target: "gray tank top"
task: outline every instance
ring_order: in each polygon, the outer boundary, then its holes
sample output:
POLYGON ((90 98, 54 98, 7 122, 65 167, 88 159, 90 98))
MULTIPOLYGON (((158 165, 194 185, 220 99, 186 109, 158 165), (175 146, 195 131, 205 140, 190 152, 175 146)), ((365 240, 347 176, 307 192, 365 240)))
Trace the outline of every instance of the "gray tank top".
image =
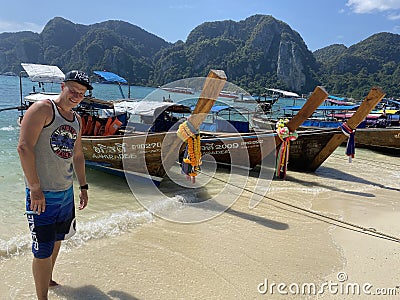
POLYGON ((55 103, 51 101, 53 109, 53 120, 43 128, 35 147, 35 151, 37 171, 40 181, 42 191, 64 191, 71 187, 73 183, 73 166, 72 162, 75 142, 80 130, 80 125, 75 112, 73 114, 73 120, 68 120, 60 114, 55 103))

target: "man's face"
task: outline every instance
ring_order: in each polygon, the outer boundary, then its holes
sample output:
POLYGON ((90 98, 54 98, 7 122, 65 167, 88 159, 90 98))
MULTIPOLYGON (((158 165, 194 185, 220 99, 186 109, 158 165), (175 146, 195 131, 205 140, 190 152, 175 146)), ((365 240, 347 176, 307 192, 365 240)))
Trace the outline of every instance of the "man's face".
POLYGON ((68 99, 76 105, 80 103, 83 99, 87 89, 86 87, 76 82, 70 81, 68 81, 63 83, 63 90, 66 94, 67 99, 68 99))

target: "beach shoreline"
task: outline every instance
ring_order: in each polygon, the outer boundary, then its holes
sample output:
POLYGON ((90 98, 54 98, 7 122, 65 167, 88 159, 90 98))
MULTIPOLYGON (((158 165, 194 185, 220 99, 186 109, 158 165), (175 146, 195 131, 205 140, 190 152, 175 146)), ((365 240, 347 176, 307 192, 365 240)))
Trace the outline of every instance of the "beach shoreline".
MULTIPOLYGON (((303 173, 289 172, 287 180, 273 180, 266 197, 255 208, 249 209, 250 193, 244 192, 231 208, 210 220, 193 224, 180 224, 155 217, 152 222, 140 224, 115 236, 90 240, 73 249, 62 249, 53 278, 62 285, 51 290, 48 299, 270 299, 364 299, 363 295, 345 295, 341 291, 334 293, 325 288, 321 294, 318 290, 327 283, 340 284, 339 274, 349 276, 343 283, 371 283, 374 288, 391 288, 400 282, 399 273, 395 271, 399 265, 399 244, 344 228, 304 211, 273 201, 277 199, 304 209, 310 209, 328 216, 395 235, 400 231, 398 220, 400 215, 398 195, 400 188, 398 182, 399 173, 390 169, 382 172, 382 179, 371 183, 369 170, 362 163, 344 164, 338 168, 337 158, 332 157, 315 173, 303 173), (314 284, 317 292, 301 293, 302 288, 308 288, 314 284)), ((0 284, 0 293, 11 299, 33 299, 34 287, 31 271, 31 253, 13 257, 0 265, 4 278, 0 284)), ((396 296, 386 295, 376 299, 396 299, 396 296)))
POLYGON ((367 207, 364 213, 356 216, 351 217, 345 212, 343 218, 366 228, 365 232, 338 228, 333 229, 331 233, 333 240, 339 247, 345 260, 343 266, 335 272, 325 278, 325 282, 333 282, 338 285, 332 290, 338 292, 330 294, 331 299, 340 299, 339 294, 343 295, 346 299, 361 299, 367 297, 370 299, 397 299, 400 294, 400 275, 399 271, 400 261, 400 240, 394 241, 387 237, 375 236, 375 232, 381 232, 398 239, 400 226, 398 221, 400 214, 399 208, 381 207, 379 213, 371 207, 367 207))

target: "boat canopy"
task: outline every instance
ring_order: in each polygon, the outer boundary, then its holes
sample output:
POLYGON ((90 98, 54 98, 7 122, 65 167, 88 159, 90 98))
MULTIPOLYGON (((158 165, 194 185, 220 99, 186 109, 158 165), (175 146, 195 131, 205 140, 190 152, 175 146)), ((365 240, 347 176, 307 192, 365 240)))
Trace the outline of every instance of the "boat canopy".
POLYGON ((329 99, 326 99, 327 102, 337 105, 354 105, 354 103, 352 102, 350 102, 338 100, 327 98, 329 99))
MULTIPOLYGON (((249 114, 249 109, 248 109, 244 107, 237 107, 225 105, 213 105, 211 109, 210 108, 210 113, 218 115, 219 113, 223 112, 227 112, 231 114, 249 114)), ((192 112, 195 108, 195 106, 192 106, 191 108, 192 112)))
POLYGON ((30 103, 43 100, 49 100, 47 99, 53 100, 57 99, 59 97, 59 93, 34 93, 27 95, 24 99, 30 103))
POLYGON ((356 103, 348 101, 347 100, 345 97, 339 97, 331 95, 330 94, 326 100, 326 102, 332 103, 336 105, 353 105, 356 103))
POLYGON ((99 113, 100 117, 107 117, 111 115, 116 115, 128 112, 129 114, 147 117, 155 117, 164 111, 172 111, 178 113, 192 113, 189 107, 184 105, 170 102, 143 101, 134 102, 132 101, 122 101, 114 104, 114 109, 102 109, 99 113))
MULTIPOLYGON (((212 106, 212 107, 210 111, 212 113, 217 113, 221 111, 226 110, 232 107, 224 105, 223 105, 216 105, 212 106)), ((194 110, 195 106, 191 107, 192 110, 194 110)))
POLYGON ((21 65, 28 75, 31 81, 35 82, 52 83, 60 83, 64 80, 65 76, 63 72, 56 66, 49 65, 33 64, 25 63, 21 63, 21 65))
POLYGON ((127 80, 120 76, 114 73, 106 71, 93 71, 95 74, 101 77, 108 82, 113 83, 127 83, 127 80))
POLYGON ((395 104, 399 106, 400 106, 400 101, 398 101, 391 99, 387 99, 387 102, 395 104))
MULTIPOLYGON (((326 106, 320 106, 315 110, 318 111, 346 111, 358 109, 359 105, 328 105, 326 106)), ((301 106, 285 106, 281 108, 283 109, 281 110, 288 110, 297 111, 301 109, 303 107, 301 106)))
POLYGON ((332 95, 329 95, 328 98, 329 99, 340 101, 344 101, 347 99, 344 97, 340 97, 332 95))
POLYGON ((280 89, 268 88, 267 90, 277 93, 279 93, 286 97, 300 97, 297 93, 286 91, 280 89))

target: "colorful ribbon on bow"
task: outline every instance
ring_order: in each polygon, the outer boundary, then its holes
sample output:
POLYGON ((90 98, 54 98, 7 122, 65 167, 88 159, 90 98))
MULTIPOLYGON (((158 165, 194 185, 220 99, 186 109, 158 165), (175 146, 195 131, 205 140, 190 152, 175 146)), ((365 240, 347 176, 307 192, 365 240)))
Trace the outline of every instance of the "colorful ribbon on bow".
POLYGON ((195 184, 195 178, 200 170, 201 160, 201 142, 199 133, 193 126, 190 122, 186 121, 179 125, 178 129, 177 134, 183 141, 187 143, 183 158, 182 165, 182 173, 186 174, 188 180, 190 180, 195 184))
POLYGON ((289 128, 285 125, 290 121, 287 119, 280 119, 276 124, 276 130, 277 134, 282 141, 282 142, 277 153, 276 174, 275 172, 276 177, 283 179, 286 177, 287 166, 288 162, 290 147, 290 141, 297 140, 298 136, 297 132, 290 132, 289 128))
POLYGON ((349 127, 347 123, 346 122, 341 125, 341 129, 342 131, 348 138, 346 149, 346 154, 349 158, 349 162, 351 163, 355 155, 355 132, 356 130, 349 127))

